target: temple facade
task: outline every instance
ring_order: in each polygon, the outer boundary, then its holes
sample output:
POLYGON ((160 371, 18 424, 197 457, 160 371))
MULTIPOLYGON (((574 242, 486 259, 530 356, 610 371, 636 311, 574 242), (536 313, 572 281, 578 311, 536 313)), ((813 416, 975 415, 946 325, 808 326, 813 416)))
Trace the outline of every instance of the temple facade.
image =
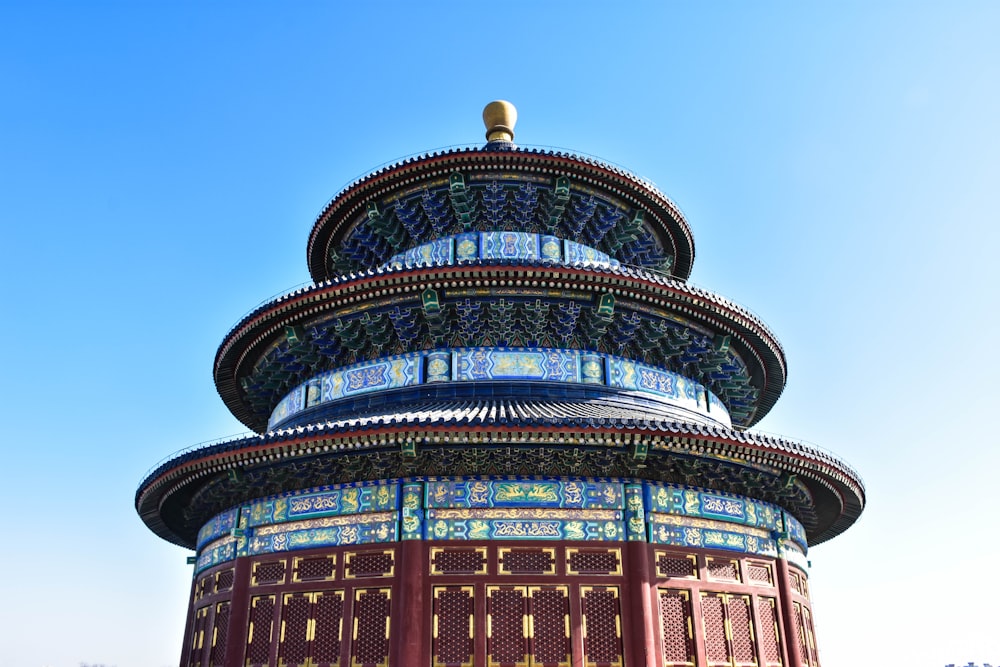
POLYGON ((227 332, 214 359, 214 380, 228 410, 257 434, 178 453, 147 476, 136 491, 136 510, 153 533, 196 553, 181 666, 617 667, 818 666, 808 586, 808 548, 844 532, 864 509, 864 483, 848 464, 815 447, 749 430, 774 406, 786 382, 786 357, 775 335, 752 311, 687 282, 695 255, 691 229, 679 209, 649 181, 589 157, 519 147, 512 142, 516 111, 506 102, 486 106, 486 145, 429 154, 378 170, 345 188, 323 209, 308 235, 307 260, 313 284, 262 304, 227 332))

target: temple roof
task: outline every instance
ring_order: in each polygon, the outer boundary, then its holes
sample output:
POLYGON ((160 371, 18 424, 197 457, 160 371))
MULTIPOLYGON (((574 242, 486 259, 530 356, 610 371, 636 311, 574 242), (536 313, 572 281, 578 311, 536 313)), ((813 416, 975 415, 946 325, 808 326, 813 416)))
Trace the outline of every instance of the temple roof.
POLYGON ((667 368, 702 383, 723 401, 737 426, 748 426, 760 420, 774 404, 785 385, 785 356, 775 335, 753 313, 717 295, 654 272, 626 266, 567 266, 535 261, 478 261, 467 264, 416 269, 383 267, 330 280, 275 299, 246 316, 225 337, 216 356, 215 377, 218 391, 234 415, 254 430, 264 431, 271 411, 291 388, 325 370, 389 354, 437 347, 522 344, 587 349, 616 354, 667 368), (441 310, 440 320, 430 321, 421 304, 422 291, 437 284, 441 310), (597 316, 594 298, 611 293, 615 304, 611 316, 597 316), (518 310, 537 308, 552 313, 544 317, 518 310), (467 289, 475 290, 475 298, 463 297, 467 289), (569 308, 566 317, 558 314, 558 308, 569 308), (535 327, 535 331, 520 331, 517 327, 535 327))
POLYGON ((578 240, 624 263, 667 271, 670 276, 685 280, 690 274, 694 257, 694 244, 690 229, 680 209, 652 184, 622 169, 591 158, 566 153, 516 147, 502 151, 479 148, 454 149, 413 158, 376 171, 347 187, 324 208, 310 234, 307 252, 310 273, 317 283, 343 273, 376 267, 397 253, 446 235, 470 231, 506 230, 541 233, 578 240))
POLYGON ((148 474, 137 490, 136 507, 146 524, 163 538, 190 548, 201 525, 215 514, 258 496, 320 484, 421 475, 506 474, 564 474, 604 477, 625 476, 698 485, 757 498, 783 506, 804 524, 811 546, 831 538, 848 528, 860 514, 865 502, 864 482, 854 470, 833 455, 794 441, 716 426, 658 419, 640 409, 582 401, 533 399, 495 401, 484 399, 457 403, 453 401, 416 401, 405 415, 391 407, 344 418, 219 443, 178 455, 148 474), (412 443, 414 454, 407 456, 404 443, 412 443))

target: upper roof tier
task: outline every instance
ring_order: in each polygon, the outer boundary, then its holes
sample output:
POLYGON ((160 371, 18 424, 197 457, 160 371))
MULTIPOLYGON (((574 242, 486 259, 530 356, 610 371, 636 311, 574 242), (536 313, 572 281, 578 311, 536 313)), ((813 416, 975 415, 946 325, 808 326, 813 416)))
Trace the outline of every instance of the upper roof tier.
POLYGON ((551 235, 580 242, 626 264, 662 271, 684 281, 690 274, 694 258, 694 245, 690 227, 678 207, 651 183, 627 171, 592 158, 544 150, 519 148, 512 143, 512 123, 508 117, 488 118, 493 103, 484 113, 489 141, 484 147, 448 150, 412 158, 378 170, 348 186, 325 207, 311 231, 307 252, 310 274, 317 283, 349 272, 379 267, 401 253, 444 236, 473 231, 512 231, 551 235))

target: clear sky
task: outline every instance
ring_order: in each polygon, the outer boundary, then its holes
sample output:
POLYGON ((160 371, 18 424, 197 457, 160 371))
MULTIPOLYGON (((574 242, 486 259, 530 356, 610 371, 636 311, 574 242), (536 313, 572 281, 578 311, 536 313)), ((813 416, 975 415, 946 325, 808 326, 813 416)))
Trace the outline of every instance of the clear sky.
POLYGON ((630 3, 544 3, 126 2, 0 4, 0 326, 2 418, 0 667, 76 667, 82 662, 132 667, 177 665, 191 573, 185 553, 146 530, 132 508, 134 489, 148 468, 176 449, 244 430, 218 399, 210 374, 216 346, 230 326, 260 301, 308 280, 304 246, 317 211, 348 181, 389 160, 449 145, 483 143, 480 109, 493 98, 509 99, 520 109, 516 141, 595 154, 653 180, 684 209, 695 234, 697 254, 692 281, 754 309, 782 339, 790 364, 786 393, 759 427, 833 450, 860 470, 868 485, 868 508, 852 530, 810 552, 817 635, 825 667, 1000 662, 1000 562, 997 412, 1000 213, 1000 3, 630 3))

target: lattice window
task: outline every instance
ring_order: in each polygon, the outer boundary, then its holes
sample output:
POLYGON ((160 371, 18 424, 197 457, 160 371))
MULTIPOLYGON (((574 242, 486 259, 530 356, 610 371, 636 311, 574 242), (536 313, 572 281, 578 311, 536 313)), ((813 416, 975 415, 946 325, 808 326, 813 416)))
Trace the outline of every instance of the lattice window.
POLYGON ((773 586, 773 581, 771 567, 769 564, 750 561, 746 563, 747 571, 747 579, 752 585, 773 586))
POLYGON ((224 663, 228 633, 230 610, 230 602, 226 601, 217 604, 216 607, 209 662, 210 667, 221 667, 224 663))
POLYGON ((200 579, 196 587, 195 599, 199 599, 207 595, 211 595, 214 591, 214 585, 215 583, 213 575, 206 575, 200 579))
POLYGON ((736 581, 740 580, 739 574, 738 561, 726 559, 706 558, 706 565, 708 573, 708 578, 713 580, 736 581))
POLYGON ((810 667, 819 667, 819 663, 812 620, 809 609, 803 606, 802 609, 802 625, 807 652, 802 653, 802 661, 810 667))
POLYGON ((275 595, 251 597, 250 615, 247 638, 245 666, 250 667, 269 665, 273 630, 273 618, 275 606, 275 595))
POLYGON ((534 665, 569 666, 570 655, 569 608, 568 588, 564 586, 528 586, 530 620, 529 624, 530 644, 530 651, 534 665))
POLYGON ((285 594, 282 601, 278 656, 282 665, 296 666, 304 664, 308 655, 308 643, 307 631, 311 614, 311 596, 303 593, 285 594))
POLYGON ((286 566, 285 562, 283 561, 275 561, 257 562, 253 564, 252 577, 251 581, 252 585, 273 584, 277 584, 284 583, 286 566))
POLYGON ((555 574, 555 550, 551 548, 501 548, 499 552, 500 574, 555 574))
POLYGON ((733 658, 733 664, 739 666, 756 664, 756 654, 752 624, 750 597, 741 595, 726 595, 727 619, 730 633, 731 651, 733 658))
POLYGON ((584 633, 584 654, 586 667, 621 667, 623 659, 623 651, 621 633, 621 623, 618 587, 596 587, 584 586, 580 588, 581 596, 584 633))
POLYGON ((473 628, 473 586, 447 586, 433 588, 434 603, 433 640, 432 654, 434 667, 471 667, 473 660, 474 651, 473 628))
POLYGON ((795 639, 798 647, 800 660, 804 664, 809 664, 808 657, 808 644, 805 635, 803 626, 802 611, 801 605, 797 602, 793 602, 793 617, 796 637, 795 639))
POLYGON ((757 597, 757 612, 759 628, 759 643, 764 667, 782 667, 782 660, 779 639, 778 621, 776 611, 776 598, 757 597))
POLYGON ((756 665, 756 647, 754 638, 750 596, 702 592, 701 601, 707 660, 709 665, 730 665, 736 667, 756 665))
POLYGON ((486 574, 487 559, 485 546, 477 548, 431 548, 431 574, 451 573, 456 574, 486 574))
POLYGON ((685 590, 659 589, 659 596, 662 644, 664 667, 686 667, 694 664, 694 644, 690 592, 685 590))
POLYGON ((527 595, 525 587, 505 586, 489 586, 487 590, 487 642, 488 664, 497 667, 526 667, 528 663, 528 639, 526 635, 527 595))
POLYGON ((709 665, 731 665, 731 656, 726 634, 725 621, 725 603, 724 596, 720 594, 703 593, 701 600, 706 656, 709 665))
POLYGON ((567 549, 567 572, 570 574, 621 575, 621 558, 619 549, 567 549))
POLYGON ((285 594, 282 599, 278 654, 279 664, 283 667, 313 667, 317 665, 339 664, 343 605, 343 595, 341 591, 285 594))
POLYGON ((216 573, 216 590, 221 592, 222 591, 229 590, 233 587, 234 575, 234 570, 231 568, 216 573))
POLYGON ((375 552, 347 553, 345 560, 345 572, 347 578, 358 578, 392 576, 394 569, 394 559, 392 550, 375 552))
POLYGON ((205 637, 207 629, 209 608, 207 606, 196 610, 192 628, 191 643, 188 655, 187 663, 188 667, 201 667, 204 655, 205 637))
POLYGON ((340 659, 342 640, 344 605, 344 595, 342 591, 327 591, 315 594, 313 615, 315 635, 313 639, 312 652, 313 662, 318 665, 340 665, 340 659))
POLYGON ((656 552, 656 562, 657 574, 661 577, 684 578, 696 578, 698 575, 696 558, 694 555, 672 554, 665 552, 656 552))
POLYGON ((307 557, 295 558, 293 562, 293 581, 320 581, 331 580, 335 578, 336 570, 336 556, 329 556, 307 557))
POLYGON ((390 588, 380 589, 356 589, 352 650, 352 666, 357 667, 365 667, 388 666, 390 605, 390 588))
POLYGON ((794 571, 789 571, 789 584, 793 590, 801 595, 804 591, 803 584, 803 580, 798 573, 794 571))

